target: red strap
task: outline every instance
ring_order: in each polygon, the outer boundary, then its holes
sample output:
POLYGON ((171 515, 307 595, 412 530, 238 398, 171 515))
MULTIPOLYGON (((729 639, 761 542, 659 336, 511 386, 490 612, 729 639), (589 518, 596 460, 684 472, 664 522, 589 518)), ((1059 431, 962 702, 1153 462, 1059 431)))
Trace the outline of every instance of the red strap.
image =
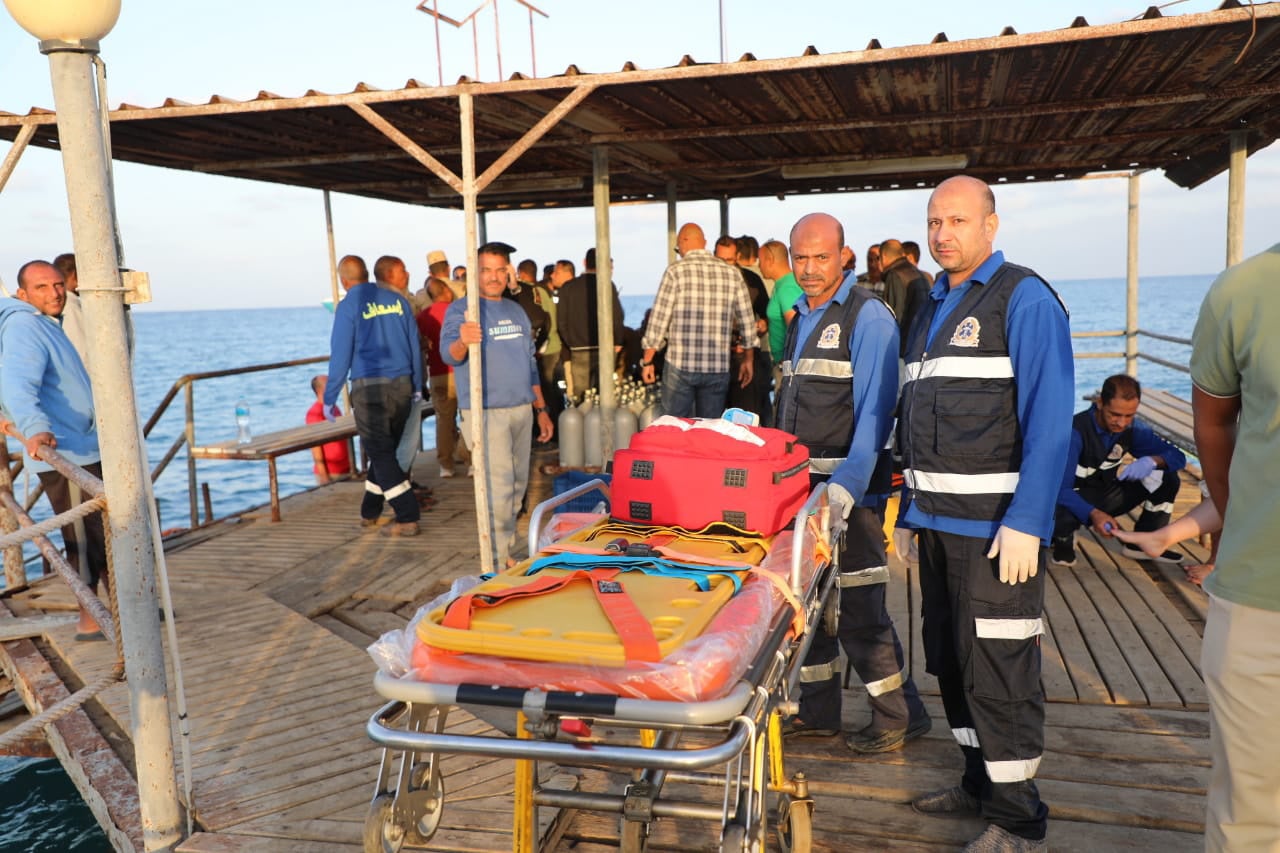
POLYGON ((626 591, 622 583, 618 580, 598 575, 592 578, 592 590, 623 646, 625 659, 631 661, 659 662, 662 657, 659 646, 650 623, 626 591))
POLYGON ((615 578, 620 572, 616 569, 590 571, 578 570, 562 576, 542 575, 527 584, 489 592, 471 592, 459 597, 449 604, 441 623, 445 627, 465 630, 470 628, 472 614, 475 610, 497 606, 505 601, 544 594, 560 589, 576 581, 585 580, 590 582, 593 593, 623 646, 625 659, 650 662, 660 662, 662 655, 651 624, 627 593, 623 584, 615 578))

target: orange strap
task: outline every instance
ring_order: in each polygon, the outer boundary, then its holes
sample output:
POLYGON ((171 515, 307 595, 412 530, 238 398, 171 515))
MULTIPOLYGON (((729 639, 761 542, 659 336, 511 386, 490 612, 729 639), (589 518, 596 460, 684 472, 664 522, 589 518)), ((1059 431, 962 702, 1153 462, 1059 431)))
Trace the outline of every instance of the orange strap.
POLYGON ((445 627, 466 630, 470 628, 472 615, 475 610, 497 606, 506 601, 541 595, 563 588, 574 582, 585 580, 590 582, 593 593, 622 644, 626 661, 658 662, 662 657, 658 643, 650 623, 626 591, 624 585, 615 578, 620 572, 616 569, 590 571, 578 570, 562 576, 543 575, 524 585, 488 592, 471 592, 459 597, 449 604, 441 623, 445 627))

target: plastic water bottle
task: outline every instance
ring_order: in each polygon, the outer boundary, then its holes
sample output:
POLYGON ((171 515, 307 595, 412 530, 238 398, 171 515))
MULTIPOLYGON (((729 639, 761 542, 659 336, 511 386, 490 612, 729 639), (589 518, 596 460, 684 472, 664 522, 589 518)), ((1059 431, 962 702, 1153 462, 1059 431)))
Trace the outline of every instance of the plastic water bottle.
POLYGON ((250 418, 250 411, 248 402, 243 396, 236 401, 235 416, 237 428, 237 442, 241 445, 251 443, 250 418))

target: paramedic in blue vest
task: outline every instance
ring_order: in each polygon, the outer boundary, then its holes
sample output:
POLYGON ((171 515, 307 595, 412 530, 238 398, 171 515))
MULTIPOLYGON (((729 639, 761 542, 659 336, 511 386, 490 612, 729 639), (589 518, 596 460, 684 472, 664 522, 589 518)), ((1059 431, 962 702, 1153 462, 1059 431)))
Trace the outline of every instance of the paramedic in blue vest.
POLYGON ((1007 262, 992 247, 999 223, 991 188, 974 177, 956 176, 941 182, 928 200, 927 223, 930 253, 943 270, 908 332, 899 425, 906 489, 899 525, 918 530, 926 670, 937 677, 948 723, 963 753, 965 768, 960 784, 916 797, 912 808, 928 815, 981 816, 989 826, 965 850, 1044 851, 1048 812, 1034 781, 1044 743, 1044 698, 1040 684, 1045 562, 1069 440, 1073 393, 1073 366, 1067 312, 1054 291, 1031 270, 1007 262))
MULTIPOLYGON (((1111 538, 1118 527, 1115 517, 1141 506, 1143 511, 1134 526, 1134 531, 1154 531, 1168 524, 1181 482, 1178 473, 1186 464, 1184 454, 1135 418, 1140 403, 1141 389, 1137 380, 1122 373, 1105 379, 1098 402, 1073 417, 1069 449, 1059 492, 1051 558, 1054 565, 1075 565, 1074 531, 1082 524, 1087 525, 1101 536, 1111 538), (1135 460, 1121 468, 1127 453, 1135 460)), ((1139 547, 1124 545, 1121 552, 1135 559, 1148 559, 1139 547)), ((1176 564, 1182 561, 1177 551, 1165 551, 1156 560, 1176 564)))
MULTIPOLYGON (((377 523, 386 502, 394 510, 395 521, 384 528, 385 535, 410 537, 419 533, 420 508, 407 472, 400 467, 396 452, 415 398, 420 398, 422 367, 418 330, 409 300, 390 285, 369 283, 366 264, 359 256, 347 255, 338 264, 338 271, 347 295, 335 307, 329 368, 322 411, 329 420, 345 380, 351 376, 351 406, 358 434, 370 463, 360 510, 362 527, 372 529, 377 523)), ((389 259, 403 269, 400 259, 389 259)))
POLYGON ((510 553, 515 543, 518 512, 528 483, 531 452, 529 437, 536 422, 538 429, 536 441, 544 443, 551 439, 554 429, 541 391, 541 378, 535 352, 534 332, 528 315, 517 301, 502 298, 511 277, 510 256, 515 247, 499 242, 489 242, 479 248, 479 322, 466 322, 467 297, 454 301, 447 310, 440 337, 445 362, 453 366, 463 426, 462 434, 469 447, 472 440, 470 371, 465 367, 473 343, 481 346, 484 435, 488 477, 488 495, 495 565, 500 568, 511 565, 510 553))
POLYGON ((897 398, 899 334, 895 318, 883 302, 841 269, 849 253, 841 224, 828 214, 811 214, 798 221, 791 231, 790 248, 794 274, 804 295, 794 305, 797 314, 787 330, 777 411, 777 427, 793 433, 809 448, 811 482, 827 482, 832 518, 846 527, 839 551, 840 612, 838 638, 819 629, 800 673, 801 699, 798 714, 783 723, 788 736, 833 736, 841 731, 841 688, 838 658, 840 644, 866 688, 871 709, 871 724, 845 738, 848 747, 858 753, 889 752, 928 732, 932 722, 904 665, 904 653, 884 602, 889 578, 883 528, 885 506, 890 490, 891 459, 886 448, 897 398))

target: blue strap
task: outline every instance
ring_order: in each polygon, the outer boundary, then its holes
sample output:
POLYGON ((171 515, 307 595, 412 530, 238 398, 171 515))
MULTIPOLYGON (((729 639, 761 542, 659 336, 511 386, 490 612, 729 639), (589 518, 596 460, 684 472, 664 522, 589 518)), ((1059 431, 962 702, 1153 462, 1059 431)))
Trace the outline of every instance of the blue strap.
MULTIPOLYGON (((719 567, 709 567, 649 556, 630 557, 618 555, 599 555, 563 553, 539 558, 530 564, 524 574, 531 575, 545 568, 570 569, 614 568, 623 571, 639 571, 645 574, 678 577, 692 581, 699 590, 705 592, 710 590, 710 578, 717 576, 728 578, 734 585, 735 594, 741 589, 742 580, 737 574, 719 567)), ((743 570, 751 568, 744 564, 743 570)))

